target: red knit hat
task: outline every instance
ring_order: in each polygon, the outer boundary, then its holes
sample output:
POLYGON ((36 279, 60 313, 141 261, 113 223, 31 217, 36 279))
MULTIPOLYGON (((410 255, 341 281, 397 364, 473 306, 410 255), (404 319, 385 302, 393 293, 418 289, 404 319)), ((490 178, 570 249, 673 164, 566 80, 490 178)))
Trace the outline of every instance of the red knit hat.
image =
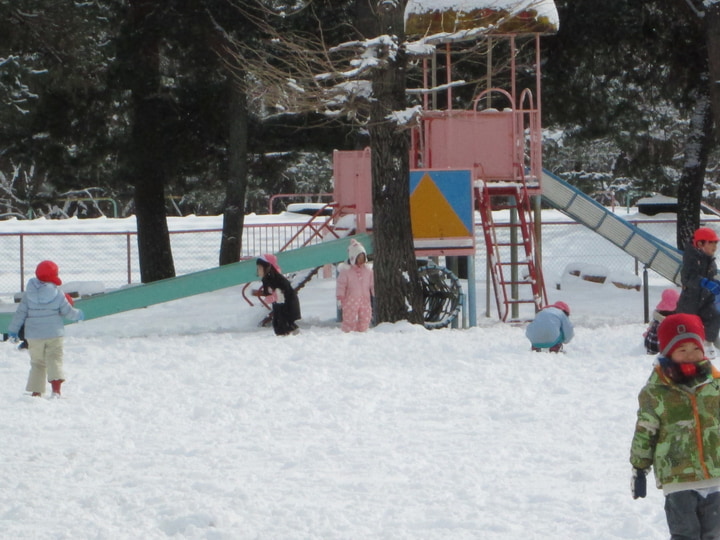
POLYGON ((62 282, 58 276, 59 270, 57 264, 52 261, 46 260, 41 262, 37 265, 35 274, 37 279, 44 282, 53 283, 58 286, 62 285, 62 282))
POLYGON ((699 317, 695 315, 685 314, 671 314, 664 319, 660 324, 658 328, 658 337, 660 353, 666 358, 670 358, 674 350, 678 348, 681 344, 688 342, 695 342, 699 348, 704 351, 704 347, 705 335, 703 323, 699 317))

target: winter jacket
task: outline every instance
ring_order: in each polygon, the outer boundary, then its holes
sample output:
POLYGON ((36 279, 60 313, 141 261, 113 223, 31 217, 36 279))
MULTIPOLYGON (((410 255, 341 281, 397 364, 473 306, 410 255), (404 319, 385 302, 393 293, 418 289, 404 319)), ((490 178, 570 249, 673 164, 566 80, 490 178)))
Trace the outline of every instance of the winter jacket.
POLYGON ((538 312, 534 320, 530 323, 526 329, 526 336, 530 341, 533 347, 540 348, 548 348, 561 343, 569 343, 574 336, 574 328, 565 312, 558 308, 554 307, 547 307, 538 312))
POLYGON ((19 304, 8 328, 9 333, 17 333, 24 324, 24 335, 26 339, 48 339, 63 336, 64 332, 63 318, 76 321, 82 319, 82 312, 71 306, 64 294, 55 284, 41 281, 36 278, 32 278, 27 282, 26 290, 19 304))
POLYGON ((262 295, 269 296, 275 293, 275 300, 272 305, 273 327, 277 335, 284 335, 289 333, 297 328, 295 321, 301 318, 301 311, 298 297, 296 292, 287 278, 281 274, 274 271, 264 275, 262 279, 262 295))
POLYGON ((681 275, 682 290, 678 302, 676 312, 699 315, 705 327, 706 339, 711 342, 717 339, 720 328, 720 314, 715 307, 715 296, 699 284, 702 278, 714 279, 717 273, 717 266, 714 257, 708 255, 689 244, 684 251, 681 275))
POLYGON ((662 487, 666 495, 675 491, 720 486, 720 379, 720 375, 712 366, 692 387, 673 382, 662 368, 660 362, 669 360, 659 358, 646 384, 640 392, 638 398, 639 404, 636 426, 631 448, 630 463, 637 469, 648 469, 652 464, 658 488, 662 487))
POLYGON ((351 299, 359 299, 370 304, 371 299, 374 295, 374 277, 372 268, 368 264, 359 265, 349 265, 342 262, 339 266, 339 272, 336 284, 336 298, 342 303, 351 299))
POLYGON ((657 331, 660 323, 667 317, 657 310, 654 310, 652 320, 644 335, 644 344, 646 348, 647 354, 655 354, 659 353, 659 345, 657 331))

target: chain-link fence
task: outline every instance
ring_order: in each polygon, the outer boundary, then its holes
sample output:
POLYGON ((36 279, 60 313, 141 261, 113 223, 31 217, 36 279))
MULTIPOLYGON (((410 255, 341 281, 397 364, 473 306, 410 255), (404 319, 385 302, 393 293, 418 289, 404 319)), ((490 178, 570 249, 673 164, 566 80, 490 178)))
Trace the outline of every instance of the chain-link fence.
MULTIPOLYGON (((644 268, 637 260, 615 245, 590 229, 574 221, 563 222, 553 221, 542 223, 542 263, 546 287, 551 288, 561 282, 563 274, 578 267, 593 268, 600 274, 624 283, 633 281, 628 279, 630 275, 641 276, 644 268)), ((673 247, 676 245, 676 222, 667 220, 628 220, 634 225, 673 247)), ((648 272, 651 283, 669 286, 668 280, 652 271, 648 272)))
MULTIPOLYGON (((23 290, 26 280, 33 275, 35 267, 40 260, 51 259, 58 263, 63 282, 101 282, 106 290, 140 282, 136 232, 126 232, 17 232, 0 233, 0 248, 5 256, 0 259, 0 296, 7 297, 23 290)), ((547 289, 555 287, 569 267, 577 265, 594 265, 605 270, 610 275, 640 275, 643 269, 633 257, 591 230, 573 221, 549 221, 542 224, 543 272, 547 289)), ((217 266, 222 232, 220 228, 190 230, 173 230, 170 235, 176 274, 181 275, 217 266)), ((312 227, 303 229, 304 223, 282 223, 246 224, 244 228, 242 258, 252 258, 264 253, 278 252, 291 240, 288 250, 300 247, 325 223, 325 219, 316 219, 312 227)), ((675 221, 661 220, 639 220, 632 223, 669 244, 675 246, 675 221)), ((481 225, 476 225, 478 253, 476 268, 476 279, 485 281, 485 251, 481 225)), ((651 284, 668 285, 666 279, 650 271, 651 284)), ((322 235, 317 234, 310 243, 323 241, 322 235)), ((720 220, 706 220, 709 225, 720 220)))
MULTIPOLYGON (((645 266, 608 240, 587 227, 558 214, 558 217, 543 221, 540 248, 542 256, 542 271, 547 290, 560 289, 570 273, 582 272, 589 279, 596 276, 621 287, 642 289, 645 266)), ((672 247, 676 246, 676 219, 637 218, 633 215, 629 222, 672 247)), ((477 253, 475 271, 478 282, 486 282, 486 252, 480 223, 476 223, 476 237, 477 253)), ((669 280, 650 269, 646 269, 649 287, 669 287, 673 286, 669 280)), ((499 228, 497 241, 509 243, 510 228, 499 228)), ((703 217, 702 225, 718 228, 720 222, 718 218, 707 219, 703 217)))
MULTIPOLYGON (((105 291, 140 282, 140 274, 136 232, 99 232, 30 232, 0 233, 0 248, 5 256, 0 259, 0 297, 11 297, 23 290, 27 280, 34 275, 34 270, 38 262, 48 259, 55 261, 59 265, 61 278, 66 285, 78 282, 101 282, 105 291)), ((241 258, 253 258, 265 253, 274 253, 284 249, 295 249, 304 245, 321 242, 330 233, 322 230, 326 219, 314 219, 308 228, 304 223, 284 223, 248 224, 244 227, 241 258)), ((176 275, 181 275, 218 266, 222 229, 209 229, 179 230, 169 231, 176 275)))

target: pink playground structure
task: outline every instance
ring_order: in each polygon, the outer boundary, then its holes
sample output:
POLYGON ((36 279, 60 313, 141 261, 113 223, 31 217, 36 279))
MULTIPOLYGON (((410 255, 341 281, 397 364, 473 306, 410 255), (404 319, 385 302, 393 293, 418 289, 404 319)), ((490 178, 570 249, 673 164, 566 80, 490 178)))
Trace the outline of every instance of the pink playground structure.
MULTIPOLYGON (((476 252, 473 214, 467 235, 462 232, 464 203, 480 215, 488 265, 499 317, 505 321, 528 320, 547 302, 536 240, 534 210, 539 208, 542 172, 540 36, 558 31, 558 16, 553 0, 481 0, 456 2, 409 0, 405 14, 407 38, 419 40, 410 44, 410 49, 432 50, 427 55, 415 55, 422 60, 421 87, 408 90, 421 101, 422 111, 419 122, 411 130, 411 208, 416 251, 420 256, 469 256, 468 284, 471 324, 475 325, 474 256, 476 252), (444 212, 458 212, 458 225, 453 231, 425 226, 429 199, 435 200, 444 199, 444 212), (472 85, 456 79, 456 58, 463 58, 472 48, 474 61, 485 68, 472 85), (467 191, 455 183, 464 181, 460 175, 441 182, 437 175, 444 171, 467 171, 470 182, 467 191), (468 87, 474 92, 469 109, 453 109, 462 96, 467 103, 468 87), (496 223, 493 216, 500 210, 508 210, 510 218, 496 223)), ((335 151, 334 156, 334 200, 341 212, 355 215, 357 232, 366 232, 368 214, 372 214, 370 163, 370 149, 359 151, 335 151)))

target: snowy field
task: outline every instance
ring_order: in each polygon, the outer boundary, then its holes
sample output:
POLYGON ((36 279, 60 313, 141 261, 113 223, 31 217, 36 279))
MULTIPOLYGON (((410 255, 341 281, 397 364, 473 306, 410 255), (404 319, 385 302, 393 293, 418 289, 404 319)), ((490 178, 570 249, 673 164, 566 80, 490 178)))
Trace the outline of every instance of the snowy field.
MULTIPOLYGON (((257 324, 265 312, 242 301, 239 287, 68 326, 65 347, 66 381, 61 400, 31 398, 23 391, 29 367, 28 354, 0 343, 0 408, 5 411, 0 452, 0 537, 11 539, 153 539, 176 538, 219 540, 370 539, 584 539, 666 539, 662 492, 650 487, 647 499, 631 500, 628 455, 635 420, 636 396, 650 372, 652 359, 644 353, 642 293, 564 276, 559 290, 547 283, 551 302, 564 299, 571 307, 577 336, 561 355, 530 353, 523 328, 484 318, 484 298, 478 298, 479 327, 430 331, 404 323, 381 325, 364 334, 342 334, 336 320, 333 279, 314 279, 300 294, 303 316, 300 335, 281 338, 257 324)), ((577 237, 545 239, 545 260, 577 252, 577 237)), ((667 282, 651 280, 650 303, 654 306, 667 282)))

